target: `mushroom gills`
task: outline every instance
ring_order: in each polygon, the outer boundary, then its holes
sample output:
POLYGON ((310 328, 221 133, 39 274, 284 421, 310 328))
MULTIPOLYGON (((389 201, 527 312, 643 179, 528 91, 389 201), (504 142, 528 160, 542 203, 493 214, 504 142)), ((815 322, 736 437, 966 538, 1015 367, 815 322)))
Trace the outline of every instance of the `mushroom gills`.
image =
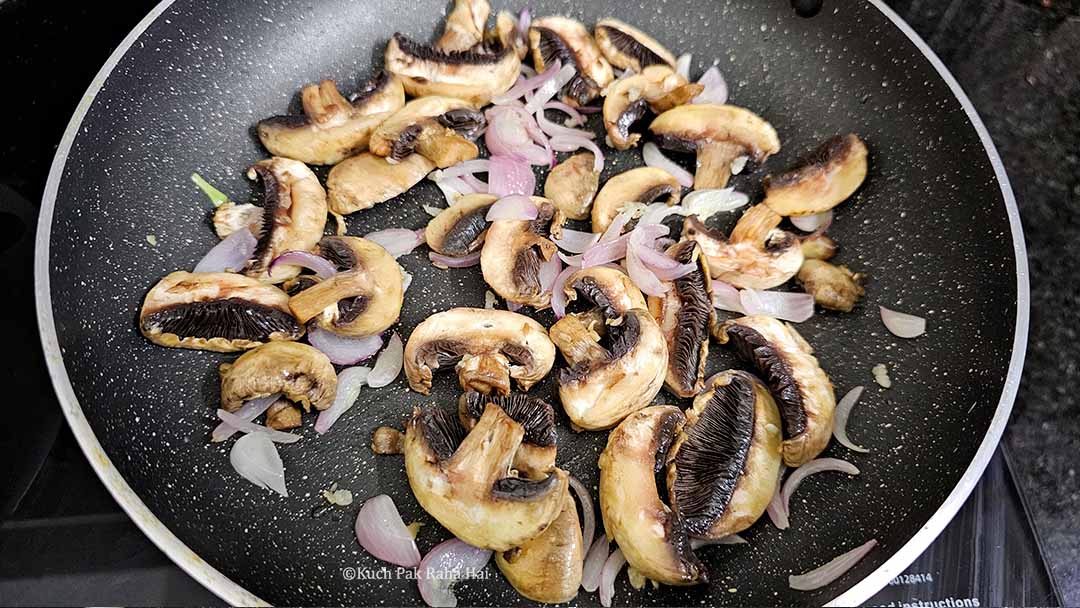
POLYGON ((540 197, 531 197, 538 210, 538 216, 532 220, 497 220, 489 227, 483 244, 480 262, 483 277, 494 292, 509 302, 541 308, 549 306, 551 294, 542 287, 540 275, 541 266, 558 253, 557 246, 548 238, 560 235, 565 217, 552 202, 540 197))
POLYGON ((486 218, 487 212, 499 197, 486 194, 473 194, 463 196, 453 205, 443 210, 428 222, 425 231, 425 241, 432 250, 447 256, 460 257, 473 253, 482 247, 490 224, 486 218))
POLYGON ((231 363, 220 365, 222 409, 232 412, 240 409, 245 401, 279 393, 289 400, 302 406, 305 411, 328 409, 334 401, 337 387, 337 376, 332 364, 326 355, 311 346, 296 342, 271 342, 250 350, 231 363))
POLYGON ((650 112, 657 114, 689 102, 703 91, 704 85, 690 82, 665 64, 646 67, 641 73, 624 77, 612 82, 604 91, 603 119, 610 146, 620 150, 629 149, 637 144, 641 136, 630 131, 631 127, 650 112))
POLYGON ((554 411, 551 405, 542 400, 522 394, 500 395, 486 395, 473 391, 467 391, 459 399, 458 414, 465 429, 471 429, 481 417, 488 403, 492 403, 498 406, 512 419, 523 427, 524 433, 522 444, 514 455, 512 467, 518 471, 520 476, 533 480, 545 479, 554 469, 557 449, 557 438, 554 411))
POLYGON ((270 283, 279 283, 297 276, 301 270, 300 266, 282 264, 270 269, 272 261, 287 251, 311 251, 323 236, 328 210, 326 193, 315 174, 303 163, 285 158, 275 157, 257 162, 248 169, 248 178, 259 182, 262 190, 262 225, 257 234, 257 246, 244 274, 270 283))
POLYGON ((584 550, 582 532, 573 498, 568 493, 559 516, 541 534, 518 547, 505 551, 495 553, 495 564, 521 596, 537 602, 552 604, 567 602, 575 598, 582 580, 584 550))
POLYGON ((666 386, 677 396, 687 398, 698 394, 702 390, 709 343, 709 331, 715 321, 709 270, 699 245, 693 241, 683 241, 671 246, 667 251, 667 255, 683 264, 694 264, 697 268, 692 272, 671 282, 672 286, 663 296, 649 296, 649 308, 666 336, 668 351, 666 386))
POLYGON ((598 22, 594 29, 595 38, 602 53, 611 65, 618 68, 638 72, 649 66, 662 64, 674 69, 676 62, 674 54, 650 36, 635 27, 616 19, 608 18, 598 22))
POLYGON ((568 301, 567 310, 573 309, 575 303, 580 302, 590 308, 596 308, 602 316, 600 323, 604 318, 615 320, 620 318, 630 309, 648 307, 645 298, 626 273, 619 269, 605 266, 595 266, 575 271, 567 278, 564 289, 568 301))
POLYGON ((521 60, 515 49, 501 44, 496 48, 486 49, 483 44, 464 50, 446 51, 414 41, 400 33, 395 33, 387 46, 384 57, 386 69, 400 78, 406 92, 412 97, 439 96, 460 98, 474 108, 480 108, 490 103, 491 99, 509 90, 515 83, 520 72, 521 60))
POLYGON ((457 98, 441 96, 428 96, 411 100, 401 109, 385 120, 373 133, 369 145, 371 152, 378 156, 387 157, 390 162, 399 162, 415 152, 428 159, 441 169, 477 157, 480 151, 470 138, 474 138, 486 124, 485 118, 465 101, 457 98))
POLYGON ((614 79, 613 71, 589 32, 579 21, 559 16, 553 16, 533 20, 528 33, 530 48, 532 52, 534 65, 538 73, 546 70, 549 65, 557 61, 564 65, 575 65, 576 73, 560 91, 560 98, 570 105, 585 106, 600 95, 603 88, 614 79))
POLYGON ((779 175, 766 177, 764 181, 765 199, 764 203, 782 216, 812 215, 828 211, 848 198, 860 187, 866 176, 868 151, 863 141, 855 133, 830 138, 809 154, 798 161, 795 167, 779 175))

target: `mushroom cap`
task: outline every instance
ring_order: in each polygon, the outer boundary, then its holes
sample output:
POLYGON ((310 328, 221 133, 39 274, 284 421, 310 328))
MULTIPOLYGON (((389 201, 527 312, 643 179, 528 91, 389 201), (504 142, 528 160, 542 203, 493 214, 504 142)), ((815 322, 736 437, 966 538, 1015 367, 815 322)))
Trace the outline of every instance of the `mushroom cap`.
POLYGON ((599 309, 606 319, 618 319, 632 308, 646 308, 646 301, 643 295, 627 274, 620 269, 607 266, 594 266, 574 271, 566 280, 564 288, 568 303, 577 300, 580 292, 581 297, 599 309))
POLYGON ((435 407, 417 408, 407 424, 404 451, 406 472, 414 495, 422 507, 456 537, 474 546, 497 551, 505 551, 520 546, 541 534, 559 516, 568 492, 568 475, 559 468, 542 481, 527 480, 508 476, 510 465, 524 434, 523 428, 495 405, 488 404, 483 415, 471 431, 466 432, 455 415, 435 407))
POLYGON ((628 416, 609 435, 607 445, 599 459, 600 477, 600 507, 605 529, 609 537, 614 538, 630 566, 651 580, 670 585, 692 585, 707 581, 705 569, 694 554, 682 519, 660 499, 654 475, 663 468, 669 449, 685 419, 680 408, 665 405, 647 407, 628 416))
POLYGON ((550 304, 551 293, 543 289, 540 278, 540 269, 543 263, 557 255, 557 247, 548 237, 560 235, 564 218, 556 206, 548 199, 533 196, 531 200, 538 207, 538 216, 533 220, 496 220, 489 226, 482 248, 480 263, 484 279, 495 293, 508 301, 537 308, 544 308, 550 304))
POLYGON ((539 480, 545 478, 554 470, 557 451, 557 437, 554 410, 551 405, 540 399, 519 393, 507 395, 485 395, 469 389, 458 400, 458 414, 462 424, 467 430, 472 429, 480 418, 489 403, 495 404, 516 422, 522 426, 524 431, 523 441, 514 456, 512 467, 522 476, 528 479, 539 480))
POLYGON ((650 111, 657 113, 688 103, 703 91, 704 86, 696 83, 690 83, 667 64, 646 67, 641 73, 626 76, 612 82, 604 91, 603 117, 610 144, 616 149, 625 150, 636 146, 641 134, 630 132, 630 128, 650 111))
POLYGON ((340 215, 350 214, 389 200, 405 192, 418 183, 436 167, 433 163, 419 154, 410 154, 397 163, 388 162, 385 158, 364 152, 344 160, 333 167, 327 178, 328 201, 330 211, 340 215))
POLYGON ((590 152, 581 152, 568 158, 551 169, 546 179, 544 187, 544 196, 552 201, 568 219, 583 220, 588 218, 591 205, 598 189, 600 172, 595 170, 594 154, 590 152))
POLYGON ((574 64, 577 74, 563 87, 560 97, 566 103, 577 106, 584 106, 601 94, 601 90, 614 79, 614 72, 586 27, 579 21, 562 16, 550 16, 532 20, 528 34, 535 69, 539 73, 545 71, 549 65, 557 60, 563 65, 574 64))
POLYGON ((484 35, 484 27, 490 14, 491 9, 487 0, 455 0, 454 7, 447 17, 444 28, 444 33, 436 43, 435 47, 444 51, 462 51, 470 49, 483 41, 484 35))
POLYGON ((333 404, 337 387, 337 376, 332 364, 326 355, 311 346, 296 342, 270 342, 244 353, 232 363, 221 365, 221 401, 223 409, 232 412, 240 409, 245 401, 279 393, 291 401, 301 405, 309 412, 313 406, 316 410, 325 410, 333 404))
POLYGON ((404 369, 412 389, 423 394, 430 393, 433 371, 453 365, 457 369, 462 386, 486 393, 494 389, 505 394, 509 392, 509 378, 515 379, 522 390, 526 390, 547 375, 554 363, 555 349, 544 327, 530 317, 509 311, 471 308, 454 308, 430 316, 413 330, 405 346, 404 369))
POLYGON ((690 535, 716 539, 747 529, 764 513, 776 490, 781 459, 781 424, 778 409, 768 389, 753 375, 740 371, 724 371, 710 378, 708 389, 694 399, 693 407, 685 411, 687 420, 679 434, 668 460, 667 483, 671 506, 680 515, 690 535))
POLYGON ((335 333, 347 336, 369 336, 381 332, 398 321, 403 300, 403 274, 396 260, 381 246, 364 238, 344 236, 326 236, 319 242, 319 253, 337 266, 338 273, 298 292, 290 298, 289 307, 303 324, 313 320, 321 327, 335 333))
POLYGON ((781 219, 766 206, 759 204, 749 209, 738 222, 729 239, 709 229, 695 216, 687 216, 683 229, 683 238, 698 242, 708 263, 711 277, 731 284, 739 288, 768 289, 784 284, 797 273, 804 260, 803 252, 798 238, 792 233, 776 228, 781 219))
POLYGON ((498 200, 498 196, 486 194, 471 194, 460 197, 454 205, 446 208, 428 222, 425 232, 426 244, 434 251, 447 256, 461 257, 477 251, 482 247, 490 223, 486 219, 486 215, 491 206, 498 200))
POLYGON ((634 202, 648 204, 665 197, 664 201, 670 206, 677 204, 681 198, 682 187, 676 178, 663 169, 651 167, 637 167, 611 177, 604 185, 594 199, 592 209, 592 232, 603 233, 627 203, 634 202))
POLYGON ((514 49, 505 47, 489 52, 474 49, 445 51, 414 41, 397 32, 387 46, 384 59, 387 70, 400 78, 407 93, 412 97, 439 96, 459 98, 476 108, 485 106, 495 97, 509 90, 515 83, 520 72, 521 60, 514 49))
POLYGON ((584 553, 582 532, 573 498, 567 493, 561 512, 544 532, 518 547, 493 554, 496 565, 515 589, 523 596, 534 601, 549 604, 568 602, 576 598, 582 577, 584 553))
POLYGON ((674 54, 653 38, 636 27, 614 18, 607 18, 599 21, 594 28, 594 36, 600 50, 611 65, 621 69, 639 72, 652 65, 665 64, 673 69, 677 63, 674 54))
POLYGON ((665 383, 669 391, 680 397, 689 398, 698 394, 703 387, 705 367, 707 361, 710 329, 715 324, 715 312, 712 301, 711 279, 708 265, 699 245, 693 241, 682 241, 669 247, 666 254, 682 263, 691 263, 697 266, 696 270, 670 282, 672 286, 661 296, 648 296, 649 309, 666 337, 668 350, 668 365, 665 383))
POLYGON ((279 288, 242 275, 231 273, 192 273, 177 270, 163 278, 146 295, 139 316, 140 330, 146 338, 161 346, 228 352, 250 349, 270 341, 299 339, 304 333, 303 327, 293 316, 288 307, 289 296, 279 288))
POLYGON ((832 434, 836 401, 832 383, 814 356, 812 348, 791 325, 765 315, 752 315, 731 320, 717 326, 714 336, 722 344, 731 343, 742 358, 755 366, 759 375, 769 387, 779 407, 783 423, 783 459, 786 466, 797 467, 817 457, 827 445, 832 434))
POLYGON ((831 138, 797 163, 795 167, 776 176, 769 176, 764 179, 765 204, 782 216, 810 215, 828 211, 851 196, 861 185, 867 175, 867 147, 855 133, 831 138))

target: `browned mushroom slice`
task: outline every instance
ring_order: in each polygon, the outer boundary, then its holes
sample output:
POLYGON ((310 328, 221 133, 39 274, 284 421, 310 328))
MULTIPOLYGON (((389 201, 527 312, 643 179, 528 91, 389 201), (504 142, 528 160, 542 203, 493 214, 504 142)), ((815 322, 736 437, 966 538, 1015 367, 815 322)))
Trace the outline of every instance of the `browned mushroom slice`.
POLYGON ((404 354, 404 367, 411 389, 424 394, 430 393, 433 372, 440 369, 456 369, 462 389, 486 393, 509 394, 511 377, 525 391, 548 374, 554 362, 555 348, 542 325, 528 317, 509 311, 469 308, 455 308, 429 316, 414 329, 406 344, 404 354))
POLYGON ((490 224, 482 249, 480 263, 484 279, 496 294, 512 303, 542 308, 550 305, 551 293, 542 288, 540 274, 541 266, 557 254, 557 247, 549 238, 560 236, 564 219, 561 213, 550 200, 539 197, 531 197, 538 210, 538 216, 533 220, 496 220, 490 224))
POLYGON ((795 467, 814 459, 827 445, 832 433, 836 401, 831 382, 813 355, 813 349, 790 325, 764 315, 753 315, 725 322, 717 326, 715 337, 722 343, 731 342, 741 357, 754 365, 777 401, 783 421, 783 460, 789 466, 795 467))
POLYGON ((641 73, 625 77, 615 81, 606 88, 603 115, 608 142, 616 149, 625 150, 637 145, 641 136, 637 133, 631 133, 630 128, 649 112, 661 113, 677 106, 687 103, 703 91, 703 85, 688 82, 685 78, 666 65, 657 65, 645 68, 641 73))
POLYGON ((400 78, 407 93, 414 97, 439 96, 460 98, 476 109, 490 103, 491 99, 509 90, 515 83, 520 72, 521 61, 514 48, 504 47, 490 51, 473 49, 456 51, 444 51, 417 42, 397 32, 389 42, 385 54, 386 69, 400 78))
POLYGON ((572 156, 552 168, 547 177, 544 188, 544 196, 551 200, 568 219, 583 220, 588 218, 592 202, 598 190, 600 172, 595 170, 594 160, 595 156, 590 152, 583 152, 572 156))
POLYGON ((518 33, 518 19, 507 11, 501 11, 497 14, 495 27, 488 30, 485 34, 484 47, 489 52, 496 52, 503 48, 511 48, 520 60, 524 60, 529 50, 526 40, 518 33))
POLYGON ((861 274, 854 273, 844 266, 837 266, 821 260, 811 259, 804 261, 797 277, 806 292, 812 294, 817 304, 827 309, 849 313, 865 292, 861 284, 863 278, 861 274))
POLYGON ((797 273, 804 260, 799 241, 795 235, 777 228, 782 218, 773 212, 766 205, 759 204, 748 209, 737 223, 729 239, 709 229, 694 216, 687 217, 684 224, 683 238, 698 242, 707 260, 712 278, 724 281, 739 288, 768 289, 783 284, 797 273))
POLYGON ((652 65, 666 65, 673 69, 677 66, 674 54, 654 39, 637 28, 617 19, 608 18, 599 21, 594 28, 595 39, 601 51, 610 64, 617 68, 639 72, 652 65))
POLYGON ((295 342, 270 342, 247 352, 233 362, 220 365, 222 409, 232 412, 240 409, 245 401, 280 393, 287 399, 302 406, 308 412, 313 407, 317 410, 325 410, 331 406, 336 395, 337 377, 333 366, 327 356, 312 346, 295 342))
POLYGON ((372 135, 369 147, 373 154, 389 158, 390 162, 399 162, 415 152, 443 168, 478 157, 478 148, 469 138, 474 135, 486 124, 483 114, 470 108, 466 102, 457 98, 432 96, 412 100, 381 124, 372 135))
POLYGON ((838 248, 837 243, 831 238, 824 234, 814 234, 801 239, 801 249, 806 260, 816 259, 817 260, 829 260, 835 255, 838 248))
POLYGON ((443 34, 435 45, 439 49, 445 51, 460 51, 469 49, 480 43, 484 36, 484 27, 490 14, 490 6, 487 0, 455 0, 454 7, 447 17, 443 34))
POLYGON ((613 320, 621 318, 630 309, 647 307, 645 298, 626 273, 619 269, 605 266, 595 266, 574 271, 566 280, 564 289, 569 306, 580 298, 590 307, 596 307, 605 318, 613 320))
POLYGON ((301 427, 302 420, 300 409, 296 407, 286 399, 280 399, 270 406, 266 413, 266 426, 276 430, 287 430, 301 427))
POLYGON ((511 418, 524 428, 524 439, 514 457, 512 466, 523 477, 536 480, 545 478, 554 470, 557 450, 557 438, 554 411, 551 405, 540 399, 517 393, 505 396, 501 395, 486 395, 473 391, 466 391, 458 400, 458 413, 462 423, 467 430, 471 430, 483 413, 489 403, 497 405, 511 418))
POLYGON ((482 247, 490 223, 486 219, 487 212, 496 201, 498 197, 486 194, 473 194, 463 196, 453 205, 443 210, 428 222, 425 232, 425 239, 428 246, 435 252, 452 257, 461 257, 478 251, 482 247))
POLYGON ((614 78, 613 70, 602 54, 595 41, 583 24, 567 17, 551 16, 532 20, 528 35, 536 72, 542 72, 557 60, 563 65, 575 65, 576 75, 561 89, 560 98, 570 105, 583 106, 595 99, 614 78))
POLYGON ((725 187, 731 175, 731 163, 740 156, 747 156, 755 162, 760 163, 780 150, 780 141, 774 128, 761 117, 743 108, 729 105, 701 104, 689 104, 672 108, 656 118, 650 126, 659 146, 668 149, 697 154, 697 170, 695 176, 695 189, 713 189, 725 187))
POLYGON ((596 233, 603 233, 614 219, 628 203, 637 203, 648 204, 661 201, 671 206, 677 204, 681 198, 681 186, 675 177, 663 169, 648 167, 638 167, 612 177, 603 186, 593 202, 592 211, 592 230, 596 233))
POLYGON ((715 321, 709 268, 698 244, 693 241, 683 241, 670 247, 666 254, 681 263, 696 265, 696 270, 671 282, 673 286, 661 296, 650 296, 648 300, 650 312, 656 318, 667 341, 668 358, 666 380, 666 387, 677 396, 686 398, 695 396, 702 390, 709 343, 709 331, 715 321))
POLYGON ((867 147, 855 133, 831 138, 798 162, 795 167, 779 175, 766 177, 764 184, 766 198, 764 203, 782 216, 811 215, 828 211, 851 196, 861 185, 867 175, 867 147))
POLYGON ((582 532, 573 498, 568 493, 559 516, 542 533, 518 547, 494 554, 496 565, 515 589, 523 596, 534 601, 549 604, 568 602, 576 598, 582 577, 584 552, 582 532))
POLYGON ((433 163, 419 154, 410 154, 394 164, 385 158, 366 152, 344 160, 333 167, 327 178, 328 202, 330 211, 340 215, 347 215, 389 200, 405 192, 418 183, 436 167, 433 163))
POLYGON ((249 203, 237 204, 227 200, 214 210, 212 221, 218 238, 224 239, 238 230, 248 228, 253 235, 259 234, 263 225, 263 208, 249 203))

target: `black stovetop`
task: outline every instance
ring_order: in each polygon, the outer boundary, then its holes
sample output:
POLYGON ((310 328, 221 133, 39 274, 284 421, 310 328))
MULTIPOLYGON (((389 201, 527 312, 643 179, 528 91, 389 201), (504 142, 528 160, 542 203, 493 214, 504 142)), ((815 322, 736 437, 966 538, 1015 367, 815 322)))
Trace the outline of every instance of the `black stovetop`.
MULTIPOLYGON (((10 294, 9 319, 16 319, 14 344, 26 346, 18 358, 0 371, 9 390, 9 417, 0 428, 0 444, 6 457, 0 466, 0 604, 215 604, 220 602, 171 563, 123 514, 99 482, 64 424, 45 371, 34 326, 30 264, 36 212, 55 147, 82 93, 114 47, 154 3, 110 6, 106 15, 97 4, 70 6, 24 0, 0 0, 0 65, 12 86, 0 102, 7 130, 0 146, 0 247, 8 263, 1 266, 10 294)), ((870 602, 876 605, 913 606, 1060 605, 1040 547, 1060 580, 1066 606, 1080 603, 1077 567, 1080 543, 1070 538, 1072 515, 1056 516, 1050 504, 1074 514, 1080 495, 1071 462, 1080 428, 1076 402, 1047 388, 1080 379, 1075 362, 1080 342, 1074 339, 1051 349, 1042 342, 1073 328, 1067 314, 1054 307, 1033 316, 1029 364, 1004 454, 999 451, 966 506, 925 554, 870 602), (1066 432, 1047 433, 1048 418, 1066 432), (1033 515, 1041 535, 1034 534, 1027 514, 1033 515), (1017 472, 1023 491, 1018 492, 1010 470, 1017 472), (1008 452, 1020 456, 1008 467, 1008 452), (1029 382, 1032 376, 1055 383, 1029 382)), ((1056 244, 1072 241, 1063 254, 1076 261, 1080 246, 1076 217, 1049 206, 1065 201, 1064 212, 1080 209, 1077 161, 1080 139, 1080 84, 1080 24, 1075 3, 1058 0, 895 0, 888 2, 922 34, 956 74, 980 110, 1002 152, 1019 198, 1031 255, 1034 306, 1051 301, 1076 309, 1078 281, 1070 276, 1071 265, 1049 263, 1056 244), (1039 158, 1029 158, 1028 139, 1039 134, 1039 158)))

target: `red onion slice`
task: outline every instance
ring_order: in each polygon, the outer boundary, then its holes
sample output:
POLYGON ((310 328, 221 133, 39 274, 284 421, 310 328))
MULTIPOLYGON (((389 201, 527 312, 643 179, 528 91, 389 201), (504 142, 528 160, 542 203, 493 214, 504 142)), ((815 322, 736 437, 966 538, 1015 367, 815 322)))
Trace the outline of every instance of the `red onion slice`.
POLYGON ((280 265, 290 265, 299 266, 311 270, 321 279, 326 279, 335 275, 337 271, 336 267, 326 259, 312 253, 303 251, 288 251, 274 259, 271 263, 269 269, 271 271, 276 267, 280 265))
POLYGON ((382 338, 378 335, 358 337, 341 336, 332 332, 313 325, 308 331, 307 337, 310 344, 323 353, 336 365, 352 365, 368 359, 376 354, 382 346, 382 338))
POLYGON ((551 137, 550 144, 553 150, 564 152, 572 152, 582 148, 587 149, 594 154, 594 171, 601 172, 604 167, 604 155, 597 145, 588 138, 577 136, 560 136, 551 137))
POLYGON ((668 285, 661 281, 641 260, 638 253, 638 249, 634 245, 627 246, 626 257, 626 264, 629 275, 632 281, 643 293, 654 296, 661 296, 668 291, 668 285))
POLYGON ((793 589, 803 591, 809 591, 817 589, 829 584, 847 572, 872 550, 878 544, 875 538, 862 545, 835 558, 826 564, 803 574, 789 576, 789 586, 793 589))
POLYGON ((729 92, 727 84, 717 66, 712 66, 699 78, 698 83, 704 86, 704 90, 690 102, 694 104, 725 104, 728 98, 729 92))
POLYGON ((569 479, 570 486, 577 496, 582 508, 582 513, 583 547, 591 547, 595 533, 595 511, 594 504, 589 489, 579 480, 575 476, 570 476, 569 479))
MULTIPOLYGON (((517 35, 524 41, 528 39, 528 31, 531 25, 532 18, 530 9, 526 6, 520 13, 517 25, 517 35)), ((526 68, 528 66, 523 65, 522 68, 526 68)))
POLYGON ((459 177, 476 173, 485 173, 489 171, 490 163, 490 159, 473 159, 461 162, 445 169, 441 170, 443 179, 448 178, 459 177))
POLYGON ((484 182, 473 175, 469 174, 460 177, 459 179, 463 181, 471 190, 472 193, 489 193, 489 187, 488 183, 484 182))
POLYGON ((481 251, 477 251, 466 256, 456 257, 448 256, 434 252, 429 252, 429 258, 436 266, 440 266, 446 268, 460 268, 471 267, 480 263, 481 251))
POLYGON ((880 305, 880 313, 882 321, 890 332, 898 337, 909 339, 917 337, 924 334, 926 330, 926 321, 924 318, 892 310, 880 305))
POLYGON ((519 79, 517 83, 510 89, 504 93, 493 98, 492 103, 496 105, 505 105, 515 102, 526 94, 534 91, 539 87, 556 76, 561 66, 561 62, 557 59, 545 72, 523 79, 519 79))
POLYGON ((527 162, 510 157, 501 155, 492 157, 490 163, 488 192, 503 198, 512 195, 519 195, 530 196, 535 192, 535 176, 531 167, 527 162))
POLYGON ((452 588, 457 581, 465 578, 477 576, 491 558, 492 551, 474 547, 458 539, 453 538, 434 547, 421 561, 417 570, 418 587, 424 600, 431 607, 454 607, 458 604, 452 588))
POLYGON ((846 429, 851 410, 858 401, 864 389, 864 386, 857 386, 845 394, 836 407, 833 435, 839 443, 854 451, 864 453, 870 450, 854 443, 848 438, 846 429))
POLYGON ((326 433, 343 414, 353 407, 372 370, 367 367, 357 367, 344 368, 338 375, 338 384, 334 402, 329 408, 320 412, 315 424, 315 431, 321 435, 326 433))
POLYGON ((403 368, 403 342, 398 333, 394 332, 389 340, 385 349, 379 354, 371 371, 366 380, 366 384, 372 388, 380 388, 389 384, 397 378, 403 368))
POLYGON ((541 263, 538 272, 538 277, 542 292, 546 293, 551 291, 558 276, 562 271, 563 266, 561 260, 558 255, 553 255, 550 259, 541 263))
POLYGON ((356 518, 354 529, 357 540, 366 551, 378 559, 389 563, 408 568, 417 567, 421 562, 421 556, 414 540, 391 498, 385 494, 376 496, 365 501, 356 518))
POLYGON ((813 232, 817 231, 822 232, 832 223, 833 216, 833 212, 830 210, 818 214, 799 216, 792 216, 788 218, 794 226, 800 230, 806 232, 813 232))
POLYGON ((567 127, 552 122, 546 118, 543 108, 534 115, 541 130, 547 135, 551 137, 567 137, 592 139, 596 136, 591 132, 585 130, 567 127))
MULTIPOLYGON (((245 422, 250 422, 269 409, 269 407, 282 395, 278 394, 275 394, 264 397, 262 397, 246 401, 240 409, 232 414, 245 422)), ((211 438, 211 442, 222 442, 229 438, 237 432, 236 428, 226 422, 222 422, 212 431, 211 438)))
POLYGON ((425 230, 396 229, 396 228, 383 230, 366 234, 364 238, 381 246, 395 258, 411 253, 414 249, 425 241, 425 230))
POLYGON ((252 433, 244 436, 236 441, 230 451, 230 462, 236 472, 255 485, 265 489, 271 489, 284 497, 288 497, 284 474, 284 467, 275 445, 268 437, 262 434, 252 433))
POLYGON ((565 103, 557 101, 551 101, 543 105, 543 110, 550 110, 562 112, 568 115, 569 118, 566 126, 579 126, 585 124, 586 120, 582 113, 577 109, 565 103))
MULTIPOLYGON (((776 489, 771 500, 767 507, 766 512, 776 528, 783 530, 789 528, 789 517, 787 507, 782 498, 782 485, 783 477, 786 467, 781 465, 779 471, 776 489)), ((707 385, 711 385, 710 381, 707 385)))
POLYGON ((830 458, 819 458, 810 461, 796 468, 784 483, 781 493, 781 501, 785 511, 790 514, 790 500, 794 493, 805 478, 816 473, 831 471, 837 471, 856 476, 860 473, 859 469, 849 462, 840 459, 830 458))
POLYGON ((680 278, 694 271, 697 267, 692 263, 681 263, 662 252, 656 250, 649 244, 636 242, 632 236, 629 247, 633 249, 635 254, 648 270, 661 280, 670 281, 680 278))
POLYGON ((711 284, 713 295, 713 304, 715 308, 728 311, 745 314, 741 303, 739 290, 726 282, 714 279, 711 284))
POLYGON ((576 66, 572 63, 562 66, 556 60, 547 71, 555 71, 555 75, 536 88, 532 98, 525 105, 525 110, 529 115, 534 114, 539 110, 557 94, 576 74, 576 66))
POLYGON ((563 262, 568 265, 579 268, 581 267, 582 263, 583 254, 568 255, 559 250, 558 255, 563 262))
POLYGON ((551 306, 553 312, 557 318, 561 318, 565 316, 565 309, 567 302, 565 291, 565 285, 567 280, 571 274, 580 269, 571 265, 561 271, 554 281, 552 287, 551 306))
POLYGON ((245 420, 223 409, 218 409, 216 413, 219 419, 241 432, 248 434, 261 434, 276 443, 294 443, 302 438, 300 435, 278 431, 274 429, 245 420))
POLYGON ((564 228, 561 237, 552 239, 557 246, 567 252, 580 254, 598 241, 601 235, 596 233, 587 232, 564 228))
POLYGON ((603 239, 598 243, 585 251, 581 260, 583 268, 601 265, 619 260, 626 256, 630 234, 625 234, 611 241, 604 242, 603 239))
POLYGON ((599 589, 599 593, 602 606, 609 608, 611 607, 614 593, 614 583, 617 576, 626 563, 626 559, 620 549, 615 549, 604 563, 601 573, 599 589))
POLYGON ((601 534, 588 549, 584 562, 581 586, 588 592, 595 592, 600 584, 601 571, 609 555, 609 542, 605 534, 601 534))
POLYGON ((740 304, 747 315, 763 314, 784 320, 799 323, 810 319, 814 313, 814 298, 811 294, 742 289, 740 293, 740 304))
POLYGON ((617 239, 622 233, 623 229, 632 219, 632 214, 627 211, 622 211, 615 217, 604 232, 599 240, 600 244, 617 239))
POLYGON ((485 219, 490 222, 501 220, 534 220, 538 215, 538 209, 529 196, 519 195, 510 195, 502 198, 495 202, 489 209, 485 219))
POLYGON ((694 183, 694 176, 686 170, 665 156, 653 142, 648 142, 643 147, 643 158, 646 165, 664 170, 671 174, 681 185, 688 188, 692 188, 694 183))
POLYGON ((207 253, 195 266, 194 272, 218 272, 241 271, 252 257, 257 246, 257 240, 248 228, 244 227, 234 232, 210 249, 207 253))
POLYGON ((696 550, 703 547, 717 545, 725 545, 748 544, 746 540, 737 534, 734 533, 717 539, 709 539, 695 538, 691 539, 691 548, 696 550))
POLYGON ((692 54, 687 53, 679 56, 676 62, 676 72, 685 78, 689 80, 689 72, 691 63, 693 58, 692 54))
POLYGON ((669 206, 662 202, 648 204, 638 221, 637 226, 644 226, 656 224, 661 224, 663 220, 672 215, 680 214, 683 210, 680 206, 669 206))
POLYGON ((745 207, 749 202, 748 195, 736 191, 732 187, 722 189, 713 189, 697 190, 684 197, 680 205, 684 209, 684 213, 696 215, 703 222, 716 213, 733 211, 745 207))

